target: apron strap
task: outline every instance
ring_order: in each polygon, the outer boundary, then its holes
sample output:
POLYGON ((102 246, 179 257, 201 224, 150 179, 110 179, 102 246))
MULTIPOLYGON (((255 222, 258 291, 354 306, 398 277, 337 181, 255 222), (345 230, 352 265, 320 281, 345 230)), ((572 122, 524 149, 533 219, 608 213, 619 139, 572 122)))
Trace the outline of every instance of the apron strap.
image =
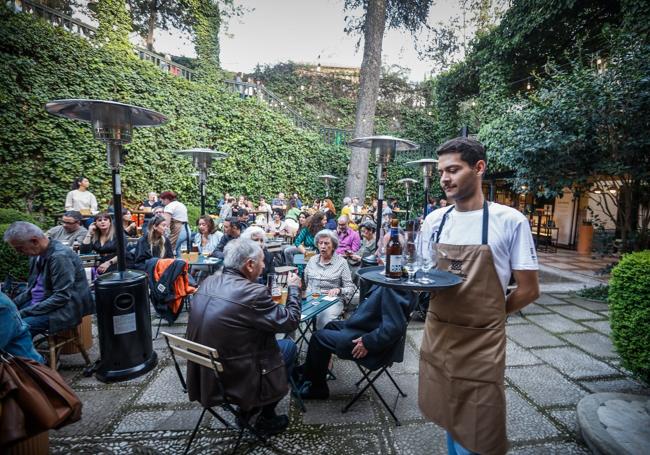
MULTIPOLYGON (((482 231, 482 245, 487 245, 488 241, 488 229, 489 213, 487 200, 484 200, 483 208, 482 231)), ((452 205, 444 214, 442 220, 438 229, 434 234, 435 239, 433 243, 438 243, 441 236, 441 233, 446 221, 448 214, 455 208, 452 205)))

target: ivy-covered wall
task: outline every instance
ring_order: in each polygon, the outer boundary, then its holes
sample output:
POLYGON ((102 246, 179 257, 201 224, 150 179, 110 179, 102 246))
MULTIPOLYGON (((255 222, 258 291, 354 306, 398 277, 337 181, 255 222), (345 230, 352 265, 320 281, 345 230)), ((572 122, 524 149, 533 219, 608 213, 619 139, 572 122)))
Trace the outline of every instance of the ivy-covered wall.
MULTIPOLYGON (((194 147, 212 147, 231 155, 228 159, 217 163, 208 184, 208 203, 212 205, 224 191, 255 196, 261 194, 269 196, 279 191, 296 191, 308 199, 324 194, 323 184, 316 176, 325 172, 345 176, 348 156, 346 147, 325 146, 316 135, 298 129, 284 116, 274 112, 255 99, 244 100, 213 85, 190 82, 158 70, 152 64, 106 47, 96 48, 84 39, 53 27, 27 14, 15 14, 1 7, 0 12, 0 177, 0 205, 49 215, 62 211, 66 194, 73 179, 82 173, 90 179, 92 190, 104 208, 110 198, 110 175, 107 165, 104 145, 94 140, 89 125, 51 116, 44 109, 45 103, 54 99, 79 98, 112 100, 141 106, 161 112, 169 118, 163 127, 135 129, 133 142, 128 145, 123 172, 124 194, 128 205, 135 205, 151 190, 161 191, 171 189, 177 192, 181 201, 198 205, 198 192, 194 170, 189 162, 173 153, 177 150, 194 147)), ((333 194, 336 199, 342 198, 342 185, 334 184, 333 194)))

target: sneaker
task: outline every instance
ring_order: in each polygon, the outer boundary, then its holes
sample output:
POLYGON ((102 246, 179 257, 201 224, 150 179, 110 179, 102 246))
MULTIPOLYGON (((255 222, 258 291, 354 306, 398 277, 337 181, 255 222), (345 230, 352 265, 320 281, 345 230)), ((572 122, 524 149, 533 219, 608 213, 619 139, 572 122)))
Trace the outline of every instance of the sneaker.
POLYGON ((287 428, 289 423, 289 419, 287 415, 279 415, 269 418, 264 416, 260 414, 257 419, 255 425, 255 429, 263 436, 270 436, 278 434, 283 432, 287 428))
POLYGON ((300 395, 302 399, 313 399, 324 400, 329 398, 329 389, 326 384, 324 387, 314 387, 312 383, 307 381, 300 387, 300 395))

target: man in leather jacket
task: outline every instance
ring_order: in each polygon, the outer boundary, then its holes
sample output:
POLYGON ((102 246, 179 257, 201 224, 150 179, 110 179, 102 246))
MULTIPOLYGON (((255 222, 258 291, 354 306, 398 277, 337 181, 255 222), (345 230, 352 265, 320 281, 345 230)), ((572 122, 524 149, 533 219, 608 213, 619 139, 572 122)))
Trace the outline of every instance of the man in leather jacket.
POLYGON ((18 221, 11 224, 5 233, 4 238, 17 252, 30 256, 30 269, 27 290, 15 297, 14 302, 20 311, 20 315, 28 326, 32 336, 48 331, 54 333, 77 326, 85 315, 94 313, 94 304, 81 260, 73 250, 57 241, 48 239, 40 228, 30 223, 18 221))
MULTIPOLYGON (((194 296, 187 329, 187 339, 217 349, 224 371, 219 375, 229 401, 237 405, 251 417, 260 407, 262 411, 255 424, 257 430, 266 435, 281 433, 288 425, 288 416, 275 414, 275 407, 289 390, 287 372, 291 373, 296 354, 296 345, 290 338, 276 341, 275 334, 291 332, 298 327, 301 314, 300 289, 300 278, 295 274, 290 273, 288 279, 288 296, 286 305, 275 304, 267 287, 256 282, 264 267, 264 255, 258 243, 243 238, 229 241, 224 250, 224 271, 206 279, 194 296)), ((191 401, 200 401, 204 407, 212 407, 222 402, 213 372, 192 363, 188 363, 187 372, 188 395, 191 401)))

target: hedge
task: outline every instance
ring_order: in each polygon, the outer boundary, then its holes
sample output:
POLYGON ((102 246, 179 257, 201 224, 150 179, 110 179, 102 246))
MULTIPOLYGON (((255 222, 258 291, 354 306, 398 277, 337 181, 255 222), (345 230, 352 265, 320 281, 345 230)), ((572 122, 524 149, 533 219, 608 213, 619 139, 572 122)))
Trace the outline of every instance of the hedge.
POLYGON ((650 250, 625 255, 612 272, 612 277, 609 284, 609 292, 608 297, 610 309, 610 319, 613 341, 617 351, 622 359, 622 365, 647 383, 650 383, 650 250))
MULTIPOLYGON (((182 149, 197 147, 213 147, 230 155, 228 159, 217 162, 208 181, 208 207, 213 207, 223 193, 271 196, 280 191, 300 193, 305 200, 324 194, 323 182, 316 176, 326 173, 345 176, 349 153, 347 147, 325 145, 317 134, 296 128, 287 117, 273 111, 257 99, 243 99, 219 86, 192 82, 161 71, 149 62, 142 61, 130 54, 96 46, 84 39, 27 14, 16 14, 0 6, 0 174, 0 205, 49 215, 63 211, 63 203, 72 181, 77 175, 86 175, 101 206, 105 207, 110 197, 110 173, 107 166, 104 145, 94 140, 89 125, 49 115, 44 108, 45 103, 54 99, 79 98, 112 100, 137 105, 158 111, 169 118, 162 127, 135 129, 133 142, 128 145, 122 174, 124 197, 128 206, 136 207, 149 191, 175 190, 185 204, 199 205, 198 187, 191 163, 173 152, 182 149)), ((340 200, 345 179, 339 179, 331 190, 335 199, 340 200)))

